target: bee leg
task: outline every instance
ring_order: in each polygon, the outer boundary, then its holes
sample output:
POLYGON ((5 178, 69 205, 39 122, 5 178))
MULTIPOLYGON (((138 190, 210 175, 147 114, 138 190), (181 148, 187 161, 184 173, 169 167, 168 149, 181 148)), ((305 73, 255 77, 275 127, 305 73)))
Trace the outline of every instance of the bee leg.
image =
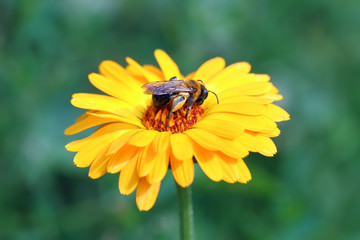
POLYGON ((168 114, 166 122, 167 126, 167 127, 171 127, 169 125, 169 121, 172 114, 172 111, 169 111, 169 114, 168 114))
POLYGON ((171 112, 174 112, 182 108, 185 103, 187 99, 185 96, 178 95, 180 96, 175 97, 173 100, 171 108, 171 112))
POLYGON ((167 121, 168 123, 168 128, 169 126, 169 120, 171 116, 172 113, 180 109, 181 109, 181 108, 185 103, 187 99, 185 96, 179 95, 175 97, 174 97, 172 101, 171 109, 170 109, 167 121))
POLYGON ((189 113, 192 108, 193 104, 193 101, 190 97, 189 99, 189 104, 186 115, 186 120, 188 117, 189 113))

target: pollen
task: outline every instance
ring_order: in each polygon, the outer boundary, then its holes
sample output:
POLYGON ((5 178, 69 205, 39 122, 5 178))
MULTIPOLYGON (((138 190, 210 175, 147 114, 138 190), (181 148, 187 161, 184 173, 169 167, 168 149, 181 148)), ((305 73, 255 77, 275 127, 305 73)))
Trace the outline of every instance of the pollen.
POLYGON ((187 117, 186 116, 187 111, 188 107, 186 103, 181 109, 180 109, 172 113, 169 119, 168 118, 170 108, 169 104, 161 108, 156 108, 152 105, 150 105, 144 115, 143 119, 143 123, 145 127, 149 130, 156 130, 160 132, 169 131, 173 133, 180 133, 190 128, 199 120, 204 112, 204 110, 201 106, 194 104, 187 117))

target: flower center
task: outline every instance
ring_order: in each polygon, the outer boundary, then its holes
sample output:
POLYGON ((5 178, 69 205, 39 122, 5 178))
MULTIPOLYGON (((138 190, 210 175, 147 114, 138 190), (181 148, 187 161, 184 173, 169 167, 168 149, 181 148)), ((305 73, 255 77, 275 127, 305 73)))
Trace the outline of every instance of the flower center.
POLYGON ((163 108, 156 108, 152 105, 150 105, 144 115, 143 119, 143 123, 146 128, 150 130, 156 130, 160 132, 169 131, 173 133, 180 133, 188 129, 198 121, 203 113, 204 113, 204 109, 200 106, 194 103, 194 104, 187 117, 186 116, 187 111, 188 107, 188 104, 186 104, 180 109, 176 111, 171 114, 170 118, 168 118, 170 109, 170 104, 165 105, 163 108))

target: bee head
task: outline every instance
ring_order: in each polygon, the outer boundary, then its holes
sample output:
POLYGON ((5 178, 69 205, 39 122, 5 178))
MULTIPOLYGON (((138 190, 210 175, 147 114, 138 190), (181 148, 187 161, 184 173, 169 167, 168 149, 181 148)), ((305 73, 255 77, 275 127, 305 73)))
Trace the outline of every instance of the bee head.
MULTIPOLYGON (((205 87, 203 83, 201 85, 201 92, 199 96, 195 102, 199 105, 201 105, 208 96, 208 91, 205 87)), ((200 80, 199 80, 199 81, 203 82, 200 80)))

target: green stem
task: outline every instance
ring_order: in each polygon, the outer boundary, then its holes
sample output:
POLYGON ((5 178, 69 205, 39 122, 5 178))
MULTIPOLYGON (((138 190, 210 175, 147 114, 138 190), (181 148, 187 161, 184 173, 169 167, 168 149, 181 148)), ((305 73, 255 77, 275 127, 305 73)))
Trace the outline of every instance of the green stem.
POLYGON ((193 213, 191 197, 191 190, 190 186, 186 188, 182 188, 182 187, 176 184, 177 186, 177 192, 179 205, 180 223, 180 228, 181 240, 192 240, 194 239, 193 218, 193 213))

